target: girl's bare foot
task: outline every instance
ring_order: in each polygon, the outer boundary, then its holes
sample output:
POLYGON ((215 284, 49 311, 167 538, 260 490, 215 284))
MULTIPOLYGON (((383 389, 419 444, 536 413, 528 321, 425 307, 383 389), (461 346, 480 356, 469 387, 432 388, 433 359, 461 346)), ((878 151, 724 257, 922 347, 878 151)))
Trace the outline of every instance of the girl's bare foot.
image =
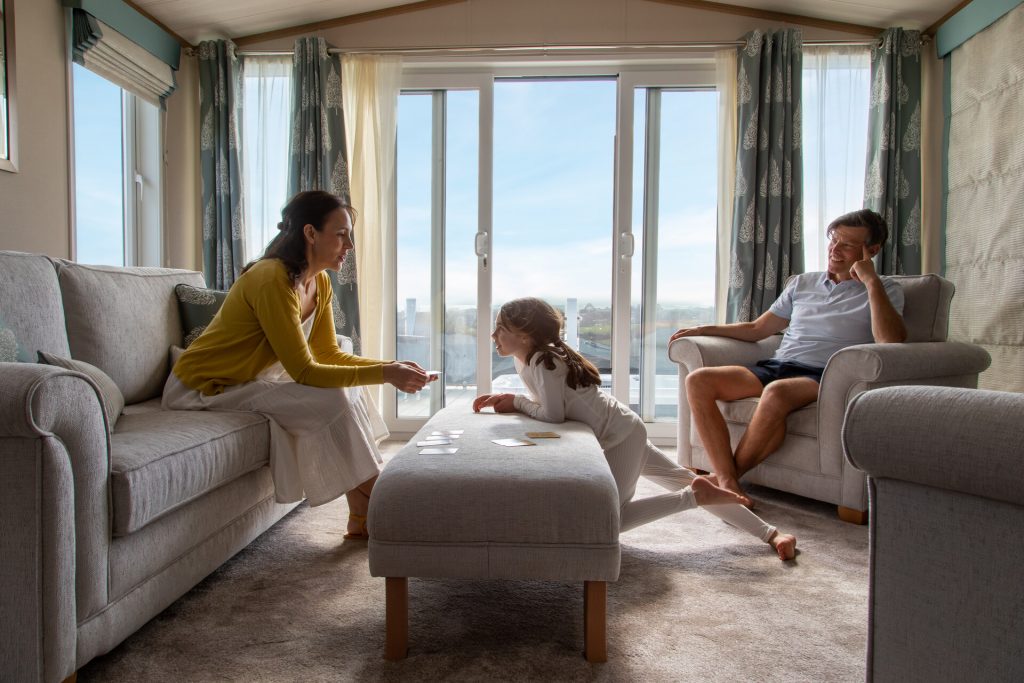
POLYGON ((793 535, 780 533, 776 531, 769 540, 769 544, 774 548, 781 560, 785 561, 793 559, 795 555, 797 539, 793 535))
POLYGON ((698 505, 734 504, 749 505, 751 501, 744 495, 716 485, 704 476, 698 476, 692 480, 690 485, 695 499, 698 505))

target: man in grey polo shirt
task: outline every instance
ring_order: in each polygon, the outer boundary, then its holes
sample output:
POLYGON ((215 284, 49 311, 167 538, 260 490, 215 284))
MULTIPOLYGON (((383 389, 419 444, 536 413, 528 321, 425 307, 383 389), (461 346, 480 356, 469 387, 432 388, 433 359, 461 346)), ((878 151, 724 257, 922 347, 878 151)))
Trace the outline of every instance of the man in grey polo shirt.
POLYGON ((896 343, 904 341, 907 333, 901 316, 905 297, 897 281, 877 275, 871 259, 879 251, 889 235, 885 221, 878 213, 865 209, 840 216, 829 225, 825 234, 829 237, 827 272, 804 273, 793 278, 769 310, 752 322, 679 329, 670 339, 700 335, 722 336, 754 342, 786 330, 774 357, 750 367, 737 366, 705 367, 688 374, 685 385, 693 418, 720 486, 744 495, 737 480, 779 448, 785 438, 786 418, 792 412, 817 400, 820 379, 828 359, 837 351, 848 346, 865 343, 896 343), (733 452, 726 423, 715 402, 761 397, 744 435, 733 452))

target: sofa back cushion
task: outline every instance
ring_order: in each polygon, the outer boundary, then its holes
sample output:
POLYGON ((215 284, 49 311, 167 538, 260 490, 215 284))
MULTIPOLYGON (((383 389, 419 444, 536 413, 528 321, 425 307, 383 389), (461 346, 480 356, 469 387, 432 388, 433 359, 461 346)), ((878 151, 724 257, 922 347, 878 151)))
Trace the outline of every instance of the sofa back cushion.
POLYGON ((58 274, 67 325, 67 335, 72 357, 95 365, 112 378, 124 395, 126 405, 160 396, 169 370, 168 347, 182 344, 181 324, 174 287, 181 282, 203 287, 204 277, 198 272, 165 268, 95 266, 63 261, 59 262, 58 274))
POLYGON ((68 338, 65 329, 64 311, 57 276, 55 262, 47 256, 0 250, 0 330, 5 348, 9 348, 16 359, 25 362, 34 362, 38 351, 64 356, 69 356, 68 338))
POLYGON ((924 275, 892 276, 903 288, 905 299, 903 315, 908 334, 907 342, 928 342, 945 341, 947 338, 949 311, 954 289, 953 283, 933 273, 924 275))

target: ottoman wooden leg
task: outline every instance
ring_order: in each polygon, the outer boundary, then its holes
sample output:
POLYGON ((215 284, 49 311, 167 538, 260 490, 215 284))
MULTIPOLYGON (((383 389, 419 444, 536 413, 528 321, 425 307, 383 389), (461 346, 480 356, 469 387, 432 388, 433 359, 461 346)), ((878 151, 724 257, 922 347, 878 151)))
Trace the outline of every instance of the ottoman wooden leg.
POLYGON ((408 579, 404 577, 386 577, 386 629, 385 660, 399 660, 405 658, 407 651, 408 627, 408 579))
POLYGON ((606 641, 606 601, 607 597, 606 582, 600 581, 584 581, 584 631, 585 647, 584 654, 588 662, 607 662, 606 641))

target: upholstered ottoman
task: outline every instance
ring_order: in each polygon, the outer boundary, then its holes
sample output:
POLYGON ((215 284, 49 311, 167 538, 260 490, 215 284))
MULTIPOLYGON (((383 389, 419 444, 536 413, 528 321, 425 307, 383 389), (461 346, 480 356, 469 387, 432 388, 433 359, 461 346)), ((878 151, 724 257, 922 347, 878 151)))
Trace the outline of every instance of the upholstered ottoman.
POLYGON ((372 576, 386 577, 386 658, 399 659, 406 655, 408 624, 408 577, 584 581, 584 651, 588 661, 605 661, 606 582, 618 579, 620 564, 618 499, 616 487, 597 439, 586 425, 576 422, 551 425, 516 414, 472 413, 469 407, 440 410, 384 468, 375 486, 369 509, 369 567, 372 576), (465 430, 453 444, 458 453, 442 455, 420 454, 416 444, 434 431, 465 430), (491 442, 495 439, 520 437, 531 431, 555 431, 560 439, 530 439, 536 446, 506 447, 491 442))

